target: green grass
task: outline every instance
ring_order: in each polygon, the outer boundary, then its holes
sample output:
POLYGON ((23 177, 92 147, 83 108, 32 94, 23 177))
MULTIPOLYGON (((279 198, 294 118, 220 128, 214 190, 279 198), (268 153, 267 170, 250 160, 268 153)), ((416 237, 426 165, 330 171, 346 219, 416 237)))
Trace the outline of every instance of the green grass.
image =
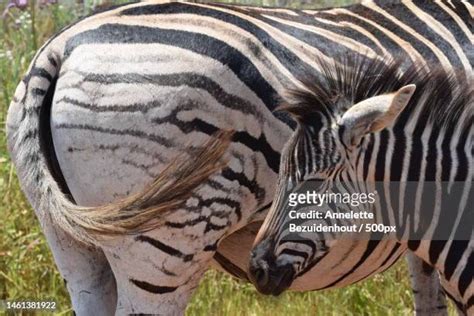
MULTIPOLYGON (((215 271, 209 271, 199 287, 187 311, 187 315, 394 315, 412 314, 412 302, 405 263, 402 262, 388 272, 361 283, 342 289, 317 292, 296 293, 288 292, 277 298, 261 296, 250 284, 237 281, 228 276, 215 271)), ((62 280, 53 263, 51 254, 40 230, 40 225, 22 194, 6 149, 5 135, 2 127, 0 134, 0 220, 3 229, 0 233, 0 299, 7 300, 26 298, 57 300, 60 314, 69 314, 71 310, 68 295, 62 280)), ((0 49, 0 124, 4 126, 7 109, 17 84, 26 70, 36 50, 46 39, 63 26, 90 11, 90 7, 82 8, 75 6, 55 5, 42 9, 32 6, 26 11, 11 10, 7 17, 1 21, 0 40, 3 44, 0 49)), ((244 4, 274 5, 278 0, 249 1, 245 0, 244 4)), ((323 6, 334 4, 346 4, 351 1, 320 1, 323 6)))

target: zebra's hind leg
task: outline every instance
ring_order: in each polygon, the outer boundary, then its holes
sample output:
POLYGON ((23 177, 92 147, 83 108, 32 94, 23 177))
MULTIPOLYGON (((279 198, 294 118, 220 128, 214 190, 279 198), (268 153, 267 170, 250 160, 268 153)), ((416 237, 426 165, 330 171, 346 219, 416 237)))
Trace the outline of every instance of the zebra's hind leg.
POLYGON ((409 251, 407 255, 408 266, 410 271, 410 278, 414 295, 415 309, 415 314, 418 316, 443 316, 448 315, 445 295, 440 284, 438 273, 433 268, 429 266, 422 260, 409 251))
POLYGON ((165 227, 161 229, 156 229, 143 235, 129 236, 123 238, 112 247, 107 247, 106 254, 113 270, 117 282, 118 296, 116 315, 140 314, 165 315, 183 315, 188 302, 204 273, 208 268, 215 249, 212 245, 200 251, 193 250, 194 245, 201 242, 202 238, 197 239, 187 238, 185 232, 173 232, 165 227))
POLYGON ((115 281, 112 271, 104 254, 100 249, 89 247, 73 239, 62 231, 53 226, 49 216, 39 216, 42 227, 48 243, 51 249, 57 266, 66 284, 72 303, 75 314, 79 316, 100 315, 114 315, 115 311, 117 295, 115 281))

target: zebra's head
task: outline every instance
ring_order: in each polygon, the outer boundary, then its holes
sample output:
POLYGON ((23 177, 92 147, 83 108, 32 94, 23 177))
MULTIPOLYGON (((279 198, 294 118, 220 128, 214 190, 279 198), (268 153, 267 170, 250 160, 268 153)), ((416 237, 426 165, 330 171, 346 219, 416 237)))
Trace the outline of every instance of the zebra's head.
MULTIPOLYGON (((315 193, 323 195, 328 192, 348 192, 352 190, 350 183, 360 183, 364 181, 356 167, 358 159, 365 148, 368 134, 375 133, 391 125, 408 103, 415 90, 415 84, 394 84, 387 87, 380 84, 378 80, 389 80, 396 81, 399 63, 392 61, 386 64, 368 59, 356 60, 342 59, 330 64, 321 62, 323 78, 313 78, 312 82, 304 82, 307 89, 293 90, 287 95, 285 103, 281 108, 289 113, 297 121, 297 127, 282 151, 278 183, 272 206, 257 236, 251 255, 249 266, 249 276, 259 291, 265 294, 277 295, 289 287, 295 278, 310 269, 334 247, 341 236, 336 233, 312 233, 290 230, 290 225, 305 223, 301 218, 295 220, 294 205, 290 203, 295 192, 303 192, 302 188, 306 185, 315 193)), ((335 213, 341 205, 327 204, 320 211, 331 209, 335 213)), ((310 221, 314 224, 328 224, 327 220, 314 218, 310 221)))

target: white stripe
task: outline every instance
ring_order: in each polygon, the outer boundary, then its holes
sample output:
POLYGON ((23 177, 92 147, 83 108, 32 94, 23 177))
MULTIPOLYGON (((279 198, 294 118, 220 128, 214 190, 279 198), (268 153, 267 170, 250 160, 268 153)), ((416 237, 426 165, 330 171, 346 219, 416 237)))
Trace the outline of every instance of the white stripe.
MULTIPOLYGON (((435 200, 435 207, 430 225, 426 230, 424 234, 424 239, 435 239, 433 235, 437 227, 440 225, 438 220, 442 212, 447 210, 441 210, 442 186, 445 185, 441 180, 442 172, 442 157, 443 159, 442 150, 442 144, 444 140, 446 130, 444 130, 444 133, 438 135, 435 146, 436 146, 436 168, 435 183, 429 183, 428 194, 432 194, 432 184, 436 185, 435 200)), ((424 216, 425 214, 420 213, 420 216, 424 216)))
MULTIPOLYGON (((395 214, 400 210, 394 210, 392 200, 394 200, 398 197, 393 196, 390 189, 391 181, 391 170, 392 160, 395 143, 395 137, 392 128, 387 129, 388 135, 388 141, 386 145, 385 157, 384 166, 384 176, 383 183, 387 204, 388 209, 387 210, 389 219, 389 223, 395 223, 395 214)), ((376 160, 372 162, 375 164, 376 160)))

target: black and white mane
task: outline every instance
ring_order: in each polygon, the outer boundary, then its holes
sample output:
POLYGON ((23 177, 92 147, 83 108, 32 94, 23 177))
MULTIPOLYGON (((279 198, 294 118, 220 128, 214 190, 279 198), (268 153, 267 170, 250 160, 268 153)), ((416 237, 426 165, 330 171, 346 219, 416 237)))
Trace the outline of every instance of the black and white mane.
POLYGON ((406 67, 406 60, 396 59, 389 57, 374 59, 367 57, 349 55, 338 55, 330 62, 320 59, 316 60, 322 72, 316 75, 313 71, 308 71, 305 77, 300 79, 306 89, 289 89, 284 100, 278 109, 289 112, 295 120, 302 125, 310 125, 314 117, 321 115, 334 118, 342 114, 353 105, 365 99, 379 95, 393 92, 408 84, 415 84, 418 88, 409 103, 396 121, 403 124, 416 109, 420 107, 420 118, 424 119, 426 123, 432 123, 434 128, 439 128, 456 124, 465 124, 466 128, 473 124, 474 107, 472 82, 460 81, 457 72, 462 70, 455 70, 448 72, 441 68, 434 69, 428 69, 412 64, 406 67))

